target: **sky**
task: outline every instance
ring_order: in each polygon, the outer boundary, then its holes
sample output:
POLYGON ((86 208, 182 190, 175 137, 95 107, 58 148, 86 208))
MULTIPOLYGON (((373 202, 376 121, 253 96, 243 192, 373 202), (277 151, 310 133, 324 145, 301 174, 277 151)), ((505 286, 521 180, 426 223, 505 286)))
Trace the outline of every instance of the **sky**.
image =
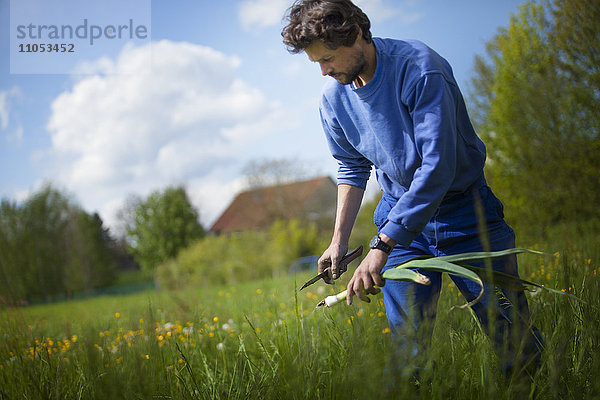
MULTIPOLYGON (((289 55, 281 41, 283 17, 292 0, 131 0, 127 2, 113 1, 117 11, 108 0, 77 1, 77 10, 73 12, 73 0, 0 0, 0 198, 21 202, 47 182, 73 196, 75 202, 89 212, 98 212, 109 228, 118 230, 117 214, 131 195, 141 196, 176 185, 184 185, 204 227, 209 228, 245 184, 243 168, 252 161, 288 159, 310 170, 312 176, 336 176, 337 164, 330 156, 320 125, 318 110, 319 92, 328 78, 321 76, 318 64, 310 63, 305 54, 289 55), (143 26, 142 35, 133 36, 134 25, 118 39, 99 39, 90 46, 80 43, 71 59, 64 54, 25 54, 16 52, 18 44, 34 43, 35 32, 18 42, 16 26, 27 19, 42 18, 44 23, 57 25, 82 21, 83 17, 113 33, 108 24, 132 21, 143 26)), ((422 40, 451 63, 457 81, 467 97, 475 54, 484 55, 485 45, 501 27, 507 27, 511 14, 517 12, 521 0, 355 0, 371 19, 373 36, 422 40)), ((377 185, 371 179, 367 193, 376 193, 377 185)), ((67 43, 64 37, 51 43, 67 43)))

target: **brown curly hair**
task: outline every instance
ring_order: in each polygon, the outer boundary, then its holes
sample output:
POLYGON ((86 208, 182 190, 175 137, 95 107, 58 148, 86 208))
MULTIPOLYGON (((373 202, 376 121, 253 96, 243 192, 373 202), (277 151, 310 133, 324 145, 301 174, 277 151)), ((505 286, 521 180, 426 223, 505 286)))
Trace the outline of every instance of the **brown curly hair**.
POLYGON ((364 38, 369 44, 372 40, 369 19, 363 11, 349 0, 296 0, 294 4, 288 9, 287 16, 288 23, 282 31, 283 41, 290 53, 299 53, 308 47, 313 41, 318 40, 322 41, 324 45, 332 49, 336 49, 341 46, 351 46, 355 41, 360 29, 364 38))

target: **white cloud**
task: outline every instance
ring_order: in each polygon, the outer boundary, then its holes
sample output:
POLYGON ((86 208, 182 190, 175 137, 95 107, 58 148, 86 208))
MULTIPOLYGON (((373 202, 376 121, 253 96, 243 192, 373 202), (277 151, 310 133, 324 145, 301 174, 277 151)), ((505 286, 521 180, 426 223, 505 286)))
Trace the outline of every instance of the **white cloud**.
POLYGON ((254 27, 263 28, 278 25, 282 22, 285 12, 292 4, 293 0, 247 0, 242 2, 239 9, 239 19, 244 29, 248 30, 254 27))
POLYGON ((2 91, 0 94, 0 126, 3 130, 7 130, 9 120, 10 106, 8 100, 9 95, 9 91, 2 91))
POLYGON ((267 100, 263 94, 237 77, 237 71, 241 61, 210 48, 188 43, 162 41, 135 48, 127 46, 115 60, 101 59, 97 65, 87 64, 86 71, 105 71, 76 81, 71 89, 60 94, 51 104, 52 114, 47 125, 52 141, 51 157, 59 181, 73 191, 86 209, 98 210, 107 223, 114 224, 115 213, 129 193, 145 195, 151 191, 171 185, 184 184, 190 189, 206 224, 217 217, 213 203, 223 201, 223 191, 233 190, 231 185, 239 171, 239 164, 245 160, 244 150, 262 137, 287 125, 281 107, 267 100), (151 57, 151 69, 143 63, 151 57), (211 204, 210 210, 204 210, 205 204, 211 204))
POLYGON ((23 136, 23 128, 18 116, 13 109, 13 104, 15 100, 20 100, 22 96, 21 91, 18 86, 15 86, 9 90, 0 91, 0 129, 5 132, 5 138, 8 143, 21 143, 23 136))

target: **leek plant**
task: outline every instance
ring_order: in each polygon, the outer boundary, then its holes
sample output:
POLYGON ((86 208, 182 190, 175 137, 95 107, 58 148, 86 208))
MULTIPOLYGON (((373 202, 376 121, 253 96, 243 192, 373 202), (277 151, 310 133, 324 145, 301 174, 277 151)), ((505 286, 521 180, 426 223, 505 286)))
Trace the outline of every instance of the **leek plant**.
MULTIPOLYGON (((418 256, 383 272, 382 278, 403 281, 409 281, 426 285, 430 284, 430 279, 418 272, 417 269, 447 273, 469 279, 479 284, 480 288, 480 293, 475 299, 468 303, 457 307, 464 308, 476 304, 482 297, 484 293, 484 282, 513 290, 530 290, 527 286, 531 286, 558 294, 566 295, 579 300, 575 295, 548 287, 511 275, 496 271, 490 268, 482 268, 473 266, 466 263, 488 260, 514 254, 527 253, 542 255, 545 253, 534 250, 519 248, 513 248, 500 251, 488 252, 471 252, 437 257, 429 256, 418 256)), ((317 304, 317 307, 331 307, 345 300, 348 292, 345 290, 337 294, 327 297, 317 304)))

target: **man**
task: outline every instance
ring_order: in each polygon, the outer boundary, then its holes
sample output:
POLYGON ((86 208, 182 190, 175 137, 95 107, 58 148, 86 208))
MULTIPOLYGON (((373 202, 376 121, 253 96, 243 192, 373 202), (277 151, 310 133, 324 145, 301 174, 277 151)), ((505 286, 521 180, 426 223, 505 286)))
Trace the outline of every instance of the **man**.
MULTIPOLYGON (((485 147, 473 129, 460 91, 448 62, 421 42, 372 38, 368 16, 348 0, 297 0, 289 10, 289 24, 282 31, 284 42, 292 53, 305 52, 310 60, 320 64, 322 75, 332 76, 323 89, 320 106, 322 124, 332 154, 339 163, 337 212, 332 241, 319 260, 319 272, 331 265, 334 279, 338 276, 338 263, 348 250, 348 242, 372 166, 383 194, 374 216, 378 232, 371 243, 369 251, 354 273, 347 286, 347 303, 351 304, 355 296, 365 301, 381 287, 390 328, 398 351, 414 342, 410 355, 426 350, 432 331, 432 324, 441 287, 441 274, 423 271, 433 282, 429 286, 393 281, 383 282, 381 272, 413 257, 425 255, 436 256, 481 250, 485 248, 493 251, 514 247, 514 231, 504 222, 502 205, 485 182, 483 171, 486 156, 485 147), (478 228, 478 206, 486 227, 482 232, 478 228)), ((487 295, 472 308, 485 329, 493 335, 498 353, 506 370, 539 358, 541 342, 537 329, 530 327, 527 301, 522 291, 515 292, 503 291, 501 303, 494 296, 494 289, 485 287, 487 295)), ((468 280, 451 277, 469 302, 478 296, 478 286, 468 280)), ((494 262, 494 269, 517 276, 516 257, 512 256, 494 262)))

